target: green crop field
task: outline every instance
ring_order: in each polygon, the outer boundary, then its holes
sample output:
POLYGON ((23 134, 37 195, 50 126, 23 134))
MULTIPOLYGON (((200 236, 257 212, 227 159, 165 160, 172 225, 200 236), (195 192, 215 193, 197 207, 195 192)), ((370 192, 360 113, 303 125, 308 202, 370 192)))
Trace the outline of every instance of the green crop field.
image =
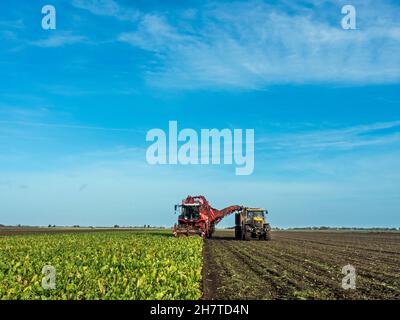
POLYGON ((199 237, 181 238, 172 238, 170 230, 153 232, 129 232, 131 231, 87 233, 24 235, 9 237, 0 237, 0 299, 197 299, 201 297, 200 283, 201 277, 203 240, 199 237), (41 271, 46 264, 55 268, 55 289, 43 289, 41 280, 46 276, 41 271))
POLYGON ((144 229, 60 228, 0 228, 0 300, 5 299, 130 299, 134 300, 153 299, 157 300, 170 299, 206 300, 257 299, 400 299, 399 263, 400 259, 400 232, 316 231, 273 231, 272 240, 234 241, 234 230, 217 230, 212 238, 203 240, 200 236, 173 238, 170 230, 144 229), (355 289, 343 289, 343 280, 347 277, 343 272, 343 266, 349 265, 356 270, 355 289), (49 271, 55 271, 55 279, 51 279, 54 273, 43 273, 45 265, 49 271))

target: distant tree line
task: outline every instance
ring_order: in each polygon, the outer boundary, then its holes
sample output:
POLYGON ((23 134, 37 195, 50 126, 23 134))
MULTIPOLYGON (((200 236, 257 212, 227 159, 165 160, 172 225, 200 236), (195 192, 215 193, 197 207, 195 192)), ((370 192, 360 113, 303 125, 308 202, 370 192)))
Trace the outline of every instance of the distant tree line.
MULTIPOLYGON (((355 227, 333 227, 321 226, 317 227, 316 226, 312 227, 294 227, 288 228, 272 227, 272 230, 348 230, 352 230, 363 231, 361 230, 369 231, 373 230, 378 231, 400 231, 400 227, 396 228, 397 227, 373 227, 369 228, 355 227)), ((234 225, 233 227, 227 227, 223 229, 235 229, 234 225)))
MULTIPOLYGON (((283 229, 281 230, 352 230, 363 231, 361 230, 369 231, 373 230, 380 231, 400 231, 400 226, 399 228, 393 227, 373 227, 369 228, 361 227, 333 227, 322 226, 318 227, 295 227, 283 229)), ((280 230, 280 228, 279 228, 275 228, 273 229, 280 230)))

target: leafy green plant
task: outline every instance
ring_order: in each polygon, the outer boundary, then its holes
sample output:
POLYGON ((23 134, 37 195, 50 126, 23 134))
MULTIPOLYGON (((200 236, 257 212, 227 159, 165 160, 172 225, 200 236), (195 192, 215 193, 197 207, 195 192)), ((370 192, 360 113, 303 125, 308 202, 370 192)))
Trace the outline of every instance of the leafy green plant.
POLYGON ((154 233, 146 232, 131 232, 111 232, 0 237, 0 299, 198 299, 201 295, 200 287, 202 260, 202 248, 203 242, 200 237, 180 238, 173 238, 168 231, 154 233), (41 284, 44 276, 41 272, 44 265, 52 265, 56 271, 56 286, 54 290, 43 289, 41 284))

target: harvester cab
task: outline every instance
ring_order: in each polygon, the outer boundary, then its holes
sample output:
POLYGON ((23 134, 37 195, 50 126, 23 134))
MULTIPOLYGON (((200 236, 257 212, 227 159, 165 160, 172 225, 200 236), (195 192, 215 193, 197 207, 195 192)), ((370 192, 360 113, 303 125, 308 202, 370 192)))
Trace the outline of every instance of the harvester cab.
POLYGON ((236 213, 235 218, 235 238, 238 239, 247 240, 252 238, 256 238, 266 240, 270 240, 270 232, 271 228, 265 217, 268 211, 260 208, 251 208, 245 207, 240 212, 236 213))
POLYGON ((175 213, 178 214, 178 224, 174 226, 174 236, 187 235, 187 236, 197 234, 202 235, 202 232, 195 225, 201 221, 200 210, 200 203, 184 203, 180 205, 175 205, 175 213))
POLYGON ((199 219, 200 215, 199 210, 200 204, 194 203, 192 204, 175 205, 175 213, 179 213, 178 220, 187 221, 194 221, 199 219))

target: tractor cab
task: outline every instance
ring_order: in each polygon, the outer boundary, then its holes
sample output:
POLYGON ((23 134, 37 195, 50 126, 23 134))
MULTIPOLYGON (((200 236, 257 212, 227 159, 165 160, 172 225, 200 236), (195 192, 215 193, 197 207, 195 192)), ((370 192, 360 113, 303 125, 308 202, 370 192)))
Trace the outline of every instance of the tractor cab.
POLYGON ((267 211, 262 209, 256 208, 247 208, 246 212, 247 216, 246 217, 247 223, 255 227, 262 227, 265 222, 265 216, 267 213, 267 211))

